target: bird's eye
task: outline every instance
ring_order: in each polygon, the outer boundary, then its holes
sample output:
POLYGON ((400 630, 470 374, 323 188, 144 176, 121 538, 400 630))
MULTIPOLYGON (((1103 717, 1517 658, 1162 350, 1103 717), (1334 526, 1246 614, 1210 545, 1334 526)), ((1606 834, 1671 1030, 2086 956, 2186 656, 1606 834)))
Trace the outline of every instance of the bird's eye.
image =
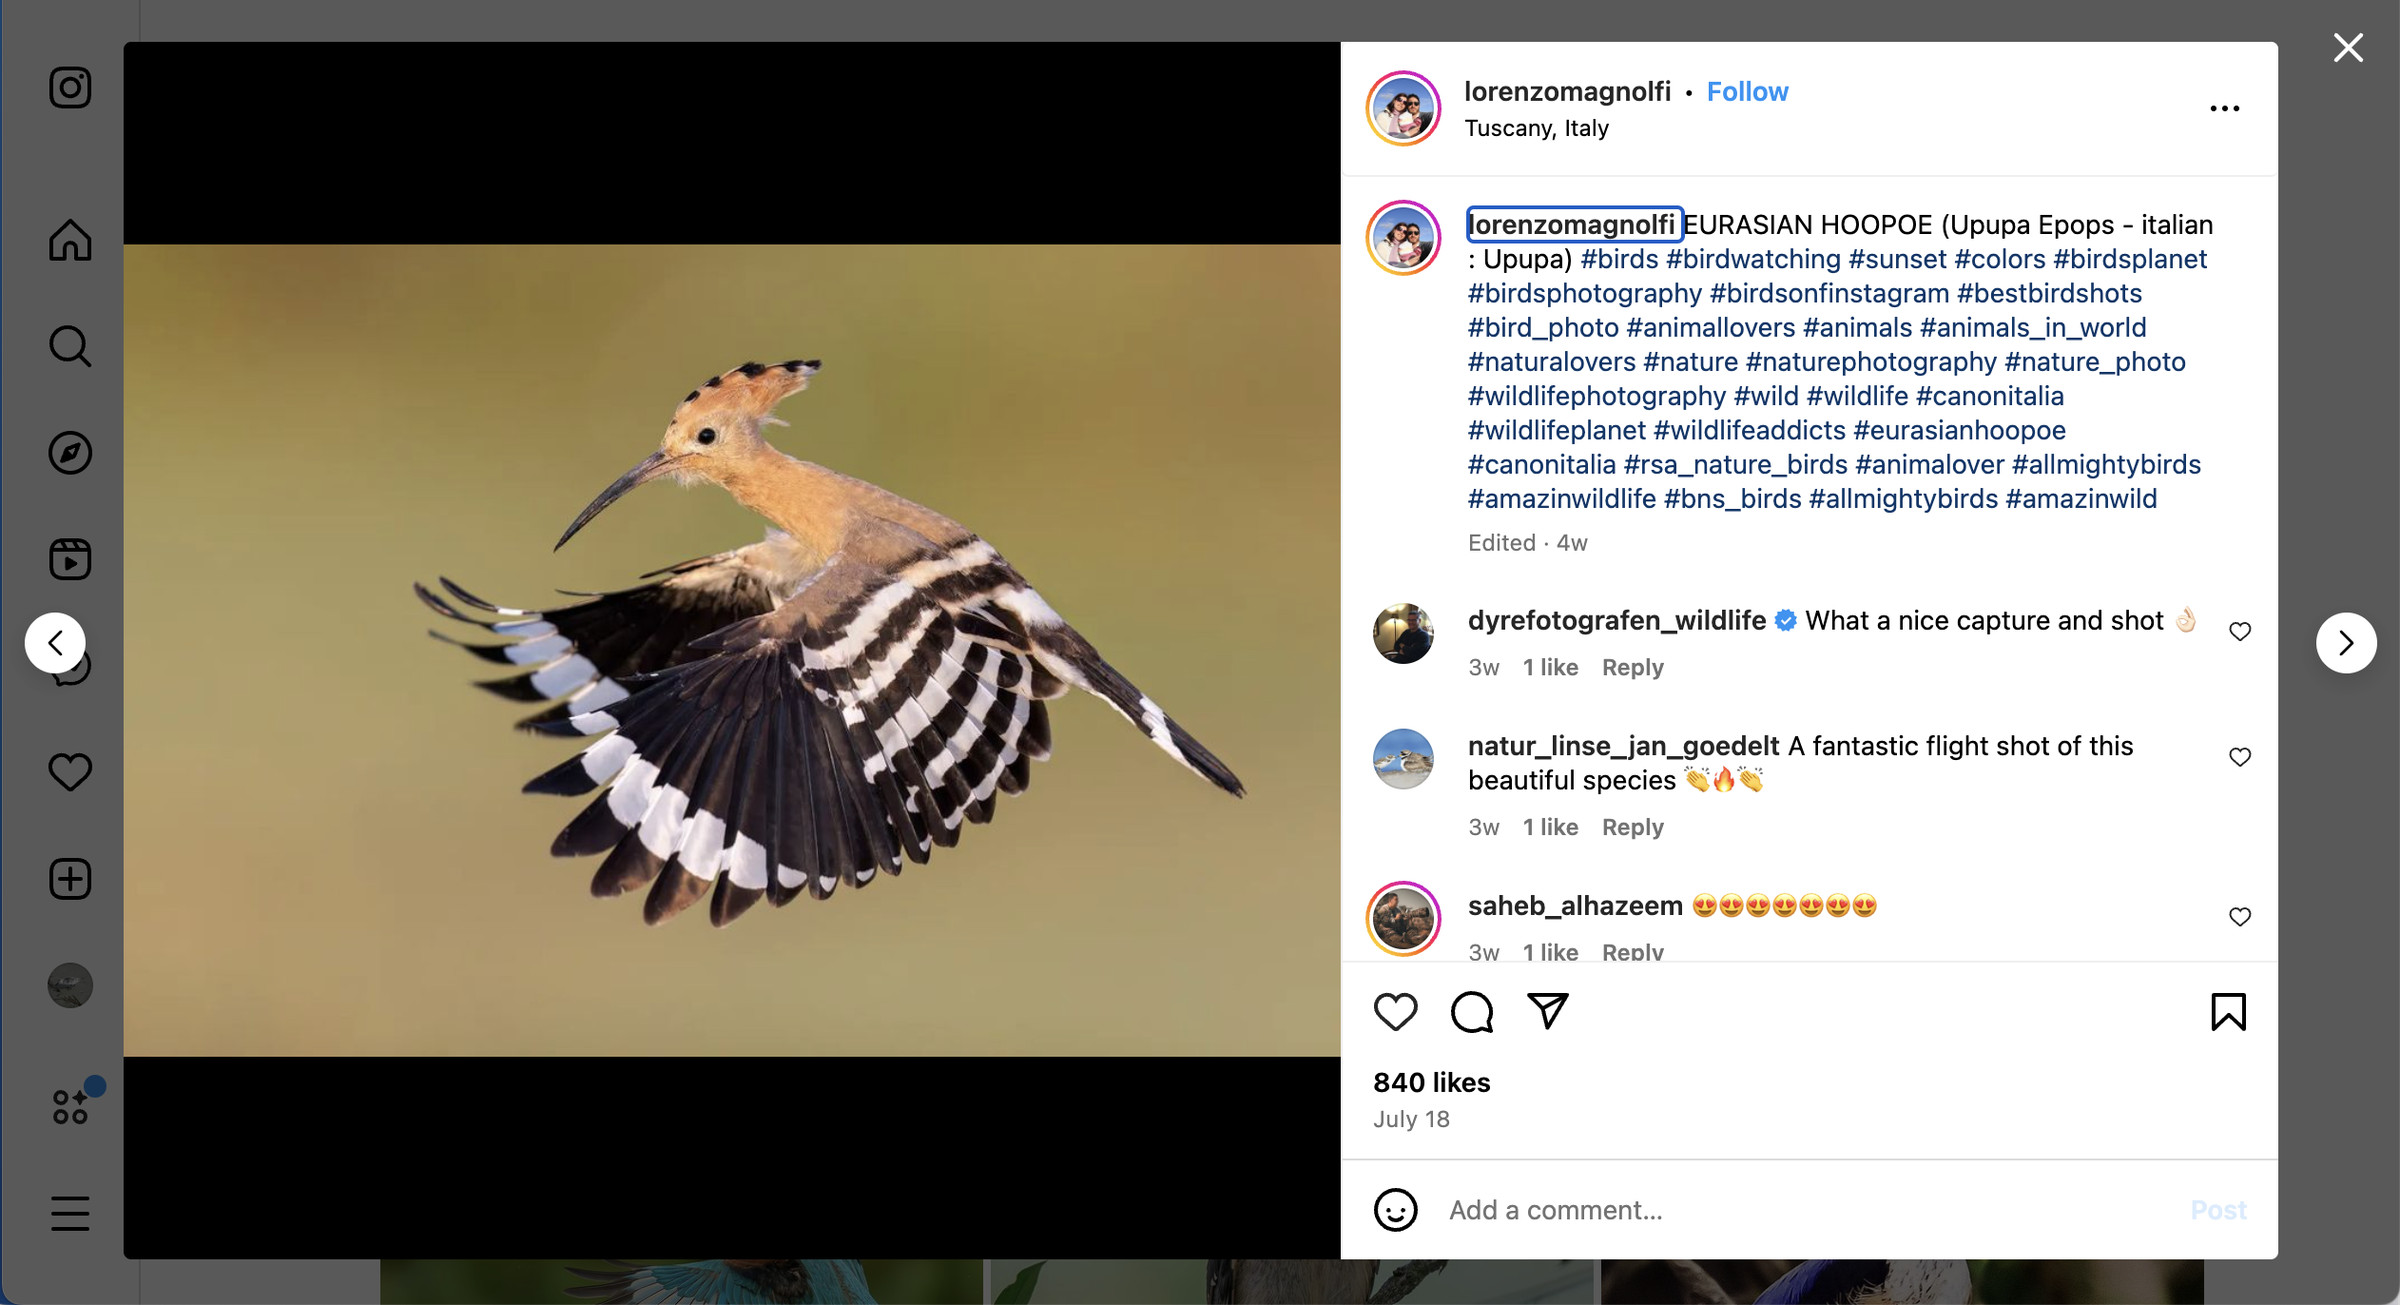
POLYGON ((704 428, 698 432, 697 439, 698 443, 705 445, 712 444, 716 438, 716 431, 712 428, 704 428))

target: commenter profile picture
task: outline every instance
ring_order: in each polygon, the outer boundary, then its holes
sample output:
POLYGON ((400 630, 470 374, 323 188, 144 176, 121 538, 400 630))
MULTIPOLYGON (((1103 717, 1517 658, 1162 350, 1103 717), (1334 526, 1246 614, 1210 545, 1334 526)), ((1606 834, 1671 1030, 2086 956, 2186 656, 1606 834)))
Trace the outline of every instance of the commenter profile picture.
POLYGON ((1440 120, 1441 101, 1429 80, 1419 73, 1403 70, 1386 74, 1375 83, 1368 96, 1366 107, 1369 120, 1379 138, 1392 145, 1411 146, 1421 143, 1431 135, 1440 120))
POLYGON ((1377 210, 1371 219, 1366 233, 1370 251, 1381 268, 1396 275, 1413 275, 1430 265, 1438 253, 1441 237, 1440 226, 1426 206, 1410 201, 1394 201, 1377 210))
POLYGON ((1400 603, 1388 607, 1377 615, 1372 640, 1378 653, 1387 661, 1402 665, 1413 664, 1431 652, 1434 633, 1431 617, 1420 607, 1412 603, 1400 603))
POLYGON ((1404 789, 1417 787, 1429 778, 1434 768, 1433 749, 1424 736, 1416 731, 1404 728, 1389 731, 1379 739, 1375 747, 1374 770, 1380 780, 1388 787, 1404 789))
POLYGON ((1430 947, 1438 935, 1440 924, 1440 907, 1429 890, 1414 881, 1395 881, 1375 890, 1370 900, 1367 925, 1379 948, 1392 955, 1409 956, 1418 954, 1430 947))

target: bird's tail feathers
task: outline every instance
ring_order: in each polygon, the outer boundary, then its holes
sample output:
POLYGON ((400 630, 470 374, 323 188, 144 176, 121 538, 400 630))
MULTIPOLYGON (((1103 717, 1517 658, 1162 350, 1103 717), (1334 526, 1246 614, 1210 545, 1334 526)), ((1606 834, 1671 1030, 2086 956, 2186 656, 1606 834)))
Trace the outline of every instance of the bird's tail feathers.
POLYGON ((1041 664, 1064 681, 1100 697, 1180 763, 1237 798, 1247 793, 1241 781, 1224 763, 1097 653, 1090 643, 1069 627, 1055 626, 1030 630, 1032 649, 1041 664))

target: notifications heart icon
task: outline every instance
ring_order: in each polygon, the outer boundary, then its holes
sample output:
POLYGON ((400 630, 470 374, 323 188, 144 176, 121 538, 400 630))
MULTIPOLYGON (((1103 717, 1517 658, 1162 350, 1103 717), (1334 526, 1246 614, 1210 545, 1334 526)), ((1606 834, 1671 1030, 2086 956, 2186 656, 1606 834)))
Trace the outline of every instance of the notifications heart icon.
POLYGON ((2237 767, 2244 766, 2251 758, 2251 750, 2245 747, 2237 747, 2229 750, 2229 756, 2237 767))
POLYGON ((2251 631, 2251 625, 2247 622, 2233 622, 2229 627, 2229 631, 2237 641, 2245 640, 2251 631))
POLYGON ((1377 1017, 1395 1032, 1415 1018, 1418 1008, 1417 1001, 1411 993, 1384 993, 1377 997, 1374 1004, 1377 1017))
POLYGON ((91 760, 86 754, 61 754, 53 754, 48 763, 49 772, 57 783, 69 791, 74 790, 90 776, 93 768, 91 760))
POLYGON ((2237 927, 2246 925, 2252 914, 2250 908, 2244 907, 2234 907, 2229 912, 2229 917, 2237 927))

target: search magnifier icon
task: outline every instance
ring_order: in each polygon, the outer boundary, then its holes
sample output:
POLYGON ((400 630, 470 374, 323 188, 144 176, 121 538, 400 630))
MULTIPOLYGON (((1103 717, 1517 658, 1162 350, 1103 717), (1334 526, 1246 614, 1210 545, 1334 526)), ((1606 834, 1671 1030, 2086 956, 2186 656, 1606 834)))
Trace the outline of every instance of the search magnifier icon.
POLYGON ((55 359, 64 362, 80 362, 88 368, 93 365, 85 354, 86 344, 84 334, 76 326, 69 325, 56 328, 50 336, 50 349, 55 359))

